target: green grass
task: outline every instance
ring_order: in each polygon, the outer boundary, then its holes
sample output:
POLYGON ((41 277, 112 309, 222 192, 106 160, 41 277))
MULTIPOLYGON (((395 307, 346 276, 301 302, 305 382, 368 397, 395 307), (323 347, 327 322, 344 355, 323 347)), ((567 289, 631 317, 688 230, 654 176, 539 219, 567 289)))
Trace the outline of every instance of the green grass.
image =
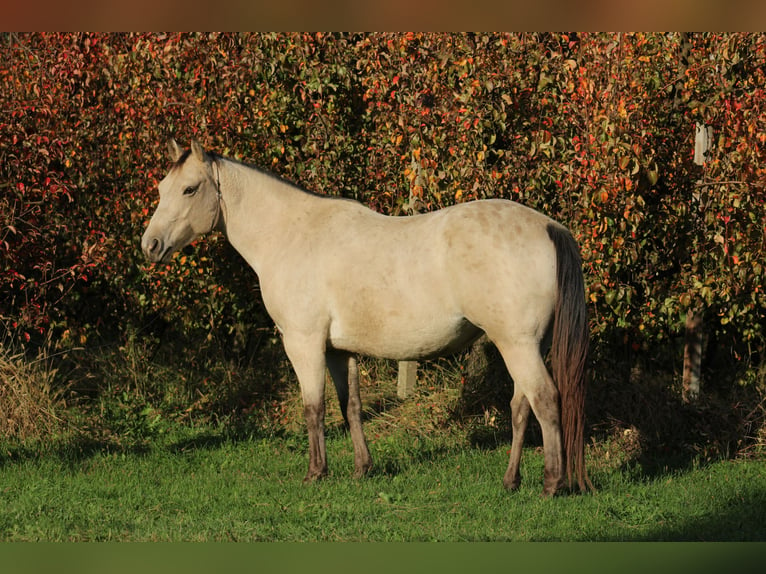
MULTIPOLYGON (((396 398, 395 372, 387 362, 364 362, 361 367, 366 432, 376 467, 371 477, 353 479, 353 451, 332 390, 326 399, 330 477, 316 484, 302 484, 307 464, 307 441, 298 386, 285 370, 257 371, 229 368, 200 376, 152 361, 138 352, 90 356, 72 372, 81 382, 61 386, 71 393, 55 395, 41 416, 23 418, 39 400, 32 393, 15 393, 26 399, 7 411, 8 420, 31 422, 7 426, 0 442, 0 541, 752 541, 766 541, 766 466, 762 394, 743 402, 745 417, 731 416, 730 402, 685 406, 671 393, 647 392, 656 386, 604 379, 593 384, 594 413, 587 459, 596 494, 541 498, 543 464, 537 423, 530 424, 522 465, 522 489, 510 494, 501 487, 510 439, 507 399, 495 386, 475 387, 452 362, 437 363, 424 371, 415 394, 403 402, 396 398), (604 393, 612 389, 622 390, 614 400, 604 393)), ((27 369, 24 362, 11 357, 4 363, 22 386, 43 388, 48 374, 27 369)))
POLYGON ((0 540, 7 541, 471 541, 523 541, 766 540, 766 461, 724 461, 646 475, 640 468, 596 465, 591 475, 600 490, 594 494, 542 498, 542 455, 536 447, 524 452, 522 490, 512 494, 504 491, 500 482, 507 462, 507 445, 481 449, 466 444, 458 431, 418 436, 401 430, 370 441, 378 470, 363 480, 352 479, 353 456, 348 435, 332 429, 328 441, 331 473, 327 480, 306 486, 302 483, 306 462, 306 443, 303 432, 289 431, 280 434, 234 433, 216 428, 176 429, 141 449, 114 452, 70 445, 15 449, 0 458, 0 540))

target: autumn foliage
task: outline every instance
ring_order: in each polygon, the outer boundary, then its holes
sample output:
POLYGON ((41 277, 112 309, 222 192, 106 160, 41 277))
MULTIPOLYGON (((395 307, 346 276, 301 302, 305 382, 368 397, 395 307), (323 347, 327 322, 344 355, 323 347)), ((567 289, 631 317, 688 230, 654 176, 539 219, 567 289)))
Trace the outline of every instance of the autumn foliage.
POLYGON ((269 325, 258 298, 256 276, 220 237, 207 238, 158 269, 145 264, 138 241, 157 199, 157 183, 166 172, 165 141, 171 134, 184 143, 195 137, 210 149, 265 167, 315 192, 354 198, 386 214, 406 214, 485 197, 508 197, 544 212, 570 226, 582 247, 594 341, 616 341, 635 350, 656 348, 681 333, 689 309, 704 310, 707 328, 738 358, 761 353, 764 345, 764 154, 766 150, 766 36, 750 34, 396 34, 128 34, 57 34, 5 35, 0 38, 0 321, 21 344, 47 334, 62 347, 85 344, 94 338, 170 329, 201 345, 245 345, 254 328, 269 325), (696 124, 712 127, 713 145, 704 166, 693 162, 696 124))

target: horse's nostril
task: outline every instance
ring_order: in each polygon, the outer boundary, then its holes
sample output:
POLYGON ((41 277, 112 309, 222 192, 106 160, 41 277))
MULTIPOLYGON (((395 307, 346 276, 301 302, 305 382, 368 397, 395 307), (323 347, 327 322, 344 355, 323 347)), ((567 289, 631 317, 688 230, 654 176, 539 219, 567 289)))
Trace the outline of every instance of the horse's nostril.
POLYGON ((155 237, 149 240, 145 243, 143 248, 146 255, 151 259, 155 259, 162 250, 163 244, 160 239, 155 237))

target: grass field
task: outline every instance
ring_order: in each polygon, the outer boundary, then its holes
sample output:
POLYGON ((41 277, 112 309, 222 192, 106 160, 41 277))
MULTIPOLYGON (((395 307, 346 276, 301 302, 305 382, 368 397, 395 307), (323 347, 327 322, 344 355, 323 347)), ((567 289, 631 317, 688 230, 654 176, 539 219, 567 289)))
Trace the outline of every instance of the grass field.
MULTIPOLYGON (((622 381, 594 384, 595 404, 600 407, 587 452, 589 472, 598 492, 542 498, 543 461, 538 428, 531 423, 522 462, 522 489, 510 494, 501 487, 511 442, 506 397, 482 397, 489 406, 473 411, 472 386, 461 386, 462 372, 452 363, 439 363, 424 372, 414 396, 404 401, 397 400, 395 375, 382 364, 364 363, 362 370, 366 432, 376 467, 369 478, 353 479, 353 452, 333 392, 328 393, 327 433, 330 476, 317 484, 303 485, 307 462, 307 440, 297 385, 288 376, 281 391, 227 416, 238 399, 215 402, 235 382, 223 377, 218 385, 204 386, 193 403, 179 399, 179 374, 175 369, 144 362, 103 362, 99 395, 70 404, 17 391, 5 398, 6 416, 17 425, 6 424, 0 444, 0 541, 496 541, 766 541, 766 461, 761 434, 741 451, 728 450, 742 435, 737 424, 722 425, 730 418, 727 408, 684 408, 673 395, 652 394, 622 381), (608 402, 605 392, 624 388, 619 401, 608 402), (639 426, 615 418, 611 413, 632 418, 639 426), (21 437, 23 428, 42 430, 21 437)), ((19 390, 36 388, 50 379, 11 357, 5 364, 19 390)), ((755 403, 761 410, 746 408, 759 417, 764 403, 755 403)))
POLYGON ((701 466, 646 475, 638 468, 611 468, 591 472, 599 491, 591 495, 569 495, 548 499, 541 498, 542 454, 534 447, 524 452, 523 485, 519 493, 505 493, 500 482, 507 461, 506 446, 485 449, 459 444, 454 432, 431 438, 403 433, 370 442, 379 469, 366 479, 353 480, 350 438, 338 429, 330 433, 328 447, 332 474, 325 482, 302 485, 306 456, 304 433, 292 432, 267 436, 236 436, 225 430, 204 428, 171 433, 144 449, 112 453, 71 446, 30 451, 18 450, 3 457, 0 472, 0 538, 5 541, 588 541, 737 541, 766 540, 766 461, 723 461, 701 466))

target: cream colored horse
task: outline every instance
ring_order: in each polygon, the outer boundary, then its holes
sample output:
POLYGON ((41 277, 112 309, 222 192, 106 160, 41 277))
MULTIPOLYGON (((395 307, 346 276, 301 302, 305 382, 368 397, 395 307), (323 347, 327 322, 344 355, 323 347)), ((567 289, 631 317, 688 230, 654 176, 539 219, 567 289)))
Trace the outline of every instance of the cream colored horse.
POLYGON ((403 360, 423 359, 460 351, 484 332, 497 346, 515 383, 511 404, 513 436, 509 465, 503 483, 509 489, 519 488, 522 445, 530 408, 541 424, 544 446, 544 494, 552 495, 574 476, 583 491, 590 485, 584 465, 584 414, 585 370, 588 348, 588 325, 581 262, 574 239, 566 229, 544 215, 510 201, 492 199, 461 204, 427 214, 405 217, 379 215, 355 201, 318 196, 248 165, 205 152, 195 141, 186 152, 172 139, 169 152, 174 165, 159 185, 160 202, 142 238, 142 249, 152 262, 165 261, 193 240, 213 230, 221 231, 257 273, 265 306, 282 335, 285 349, 299 380, 309 436, 308 481, 327 474, 324 428, 325 369, 330 371, 353 442, 356 475, 365 475, 373 465, 363 432, 356 354, 403 360), (551 344, 553 379, 545 367, 543 354, 551 344))

